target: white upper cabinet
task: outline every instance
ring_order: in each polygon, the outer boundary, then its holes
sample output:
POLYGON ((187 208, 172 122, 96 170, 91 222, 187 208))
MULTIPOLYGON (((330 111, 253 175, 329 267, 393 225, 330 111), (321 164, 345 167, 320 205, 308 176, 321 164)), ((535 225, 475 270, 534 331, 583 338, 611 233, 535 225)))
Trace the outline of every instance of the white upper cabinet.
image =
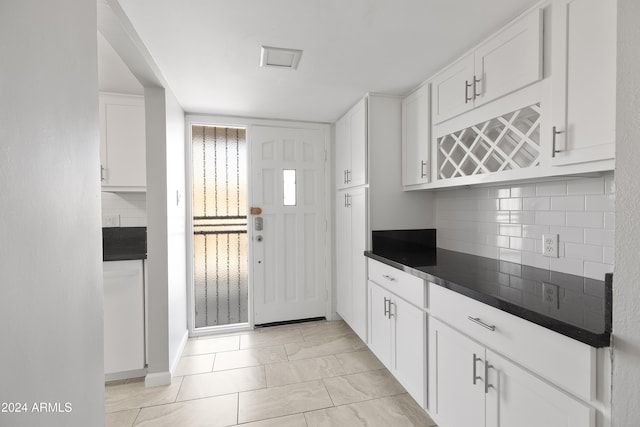
POLYGON ((536 9, 507 27, 475 50, 475 66, 473 91, 474 97, 474 105, 478 106, 500 97, 537 81, 542 78, 542 28, 543 18, 541 9, 536 9))
POLYGON ((404 186, 422 184, 430 182, 430 124, 429 115, 430 99, 429 95, 430 86, 427 84, 422 86, 405 98, 402 102, 402 182, 404 186))
POLYGON ((433 124, 438 123, 469 110, 473 107, 473 91, 474 55, 471 53, 457 61, 435 76, 431 80, 432 92, 432 114, 433 124))
POLYGON ((553 165, 562 165, 609 159, 613 159, 615 155, 616 77, 616 0, 557 0, 553 3, 552 44, 552 56, 553 128, 551 128, 553 165))
POLYGON ((340 189, 358 186, 366 184, 366 170, 367 158, 366 154, 367 140, 367 118, 366 99, 363 99, 352 108, 340 119, 336 123, 336 186, 340 189))
POLYGON ((101 93, 99 98, 101 157, 101 177, 103 189, 113 191, 146 191, 146 154, 144 97, 140 96, 101 93))
POLYGON ((432 115, 434 124, 439 123, 473 108, 489 102, 537 81, 542 78, 542 9, 535 9, 517 20, 489 39, 473 51, 451 65, 431 79, 433 93, 432 106, 432 115))

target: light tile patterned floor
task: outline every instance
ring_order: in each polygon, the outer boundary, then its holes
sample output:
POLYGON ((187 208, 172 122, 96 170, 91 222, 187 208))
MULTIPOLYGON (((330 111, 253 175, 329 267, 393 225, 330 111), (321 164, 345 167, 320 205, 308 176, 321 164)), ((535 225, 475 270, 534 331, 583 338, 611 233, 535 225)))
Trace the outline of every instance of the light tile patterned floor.
POLYGON ((430 427, 436 425, 343 321, 327 322, 321 321, 267 328, 222 336, 193 338, 189 340, 171 385, 145 389, 143 381, 122 381, 107 385, 105 392, 106 427, 156 426, 185 427, 208 426, 285 427, 356 426, 379 427, 430 427))

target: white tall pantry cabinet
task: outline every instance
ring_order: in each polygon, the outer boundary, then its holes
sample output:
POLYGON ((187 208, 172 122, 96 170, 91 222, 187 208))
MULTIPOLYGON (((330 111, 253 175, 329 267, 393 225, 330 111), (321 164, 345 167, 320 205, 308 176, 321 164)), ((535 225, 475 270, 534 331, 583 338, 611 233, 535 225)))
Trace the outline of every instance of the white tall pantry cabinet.
POLYGON ((426 228, 433 226, 429 195, 403 191, 402 180, 401 127, 401 97, 368 94, 335 123, 335 172, 336 198, 335 251, 337 312, 363 340, 367 341, 367 288, 366 263, 363 251, 370 249, 371 230, 426 228))

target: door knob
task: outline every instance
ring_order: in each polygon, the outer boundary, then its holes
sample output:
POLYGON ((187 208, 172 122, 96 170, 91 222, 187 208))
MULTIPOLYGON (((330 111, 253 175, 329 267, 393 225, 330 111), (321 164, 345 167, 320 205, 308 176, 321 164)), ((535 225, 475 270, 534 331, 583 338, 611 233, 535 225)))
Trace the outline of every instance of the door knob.
POLYGON ((260 215, 262 213, 262 209, 258 207, 251 207, 250 210, 251 215, 260 215))

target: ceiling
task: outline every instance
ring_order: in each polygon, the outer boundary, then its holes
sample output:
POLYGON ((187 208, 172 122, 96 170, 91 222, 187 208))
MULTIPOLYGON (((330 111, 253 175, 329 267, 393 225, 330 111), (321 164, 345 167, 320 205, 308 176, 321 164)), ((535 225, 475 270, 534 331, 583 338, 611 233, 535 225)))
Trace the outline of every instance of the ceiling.
POLYGON ((326 122, 333 122, 367 92, 405 94, 439 69, 465 52, 538 0, 190 0, 118 0, 185 111, 192 113, 213 114, 326 122), (304 50, 297 71, 259 67, 261 45, 304 50))

